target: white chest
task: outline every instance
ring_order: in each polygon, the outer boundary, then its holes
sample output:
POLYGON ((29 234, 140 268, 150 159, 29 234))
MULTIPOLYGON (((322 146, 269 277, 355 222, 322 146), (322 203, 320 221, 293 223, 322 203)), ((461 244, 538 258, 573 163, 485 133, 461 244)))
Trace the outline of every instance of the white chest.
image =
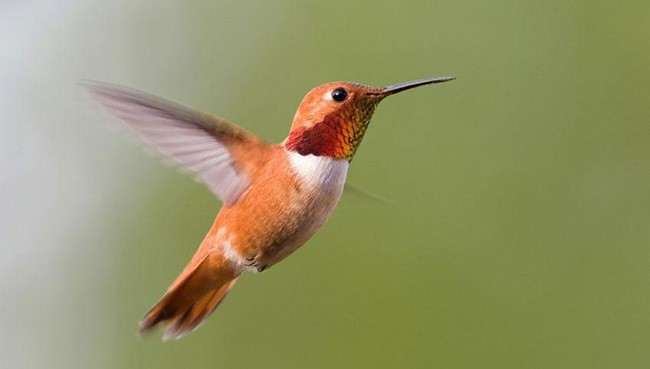
POLYGON ((305 209, 310 213, 313 218, 313 223, 316 227, 320 227, 329 217, 336 206, 341 196, 345 182, 349 165, 348 161, 344 159, 334 159, 329 157, 309 155, 304 156, 292 151, 287 152, 291 167, 304 186, 308 193, 308 197, 312 199, 310 209, 305 209))
POLYGON ((325 156, 303 155, 293 151, 287 151, 291 167, 297 175, 309 189, 319 192, 332 193, 340 195, 343 189, 349 165, 348 161, 344 159, 335 159, 325 156))

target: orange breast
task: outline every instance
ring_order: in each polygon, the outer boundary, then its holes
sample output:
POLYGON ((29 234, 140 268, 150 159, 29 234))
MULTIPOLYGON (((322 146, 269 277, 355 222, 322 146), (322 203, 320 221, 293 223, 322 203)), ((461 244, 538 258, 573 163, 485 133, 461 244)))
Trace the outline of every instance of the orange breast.
POLYGON ((243 259, 256 259, 259 264, 268 265, 276 263, 275 256, 281 253, 282 249, 288 245, 295 243, 307 221, 303 212, 309 201, 307 192, 297 177, 293 174, 284 150, 278 146, 271 146, 265 160, 253 173, 250 187, 239 199, 237 203, 231 206, 224 206, 219 213, 212 228, 210 233, 217 234, 222 230, 223 238, 220 243, 227 241, 230 248, 243 259))

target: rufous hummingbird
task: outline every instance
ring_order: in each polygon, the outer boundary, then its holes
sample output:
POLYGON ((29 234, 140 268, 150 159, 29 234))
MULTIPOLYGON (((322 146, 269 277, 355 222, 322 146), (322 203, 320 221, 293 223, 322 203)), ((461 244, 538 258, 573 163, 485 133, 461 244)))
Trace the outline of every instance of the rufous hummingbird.
POLYGON ((307 241, 329 218, 341 197, 349 165, 364 135, 376 106, 386 97, 415 87, 449 81, 455 77, 440 77, 419 80, 382 87, 369 87, 355 83, 339 82, 328 83, 312 89, 303 99, 294 117, 288 137, 278 144, 269 144, 254 134, 222 118, 149 94, 111 84, 91 81, 81 83, 109 112, 122 120, 147 143, 152 145, 165 157, 190 172, 224 203, 216 219, 195 254, 158 303, 148 312, 140 323, 140 332, 146 332, 162 322, 166 325, 164 339, 179 338, 194 330, 212 313, 245 270, 262 271, 284 259, 307 241))

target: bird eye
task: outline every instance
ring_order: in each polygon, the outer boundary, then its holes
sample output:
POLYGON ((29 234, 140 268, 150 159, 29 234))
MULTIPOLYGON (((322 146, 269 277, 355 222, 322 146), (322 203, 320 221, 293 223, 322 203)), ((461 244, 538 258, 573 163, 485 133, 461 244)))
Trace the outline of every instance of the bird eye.
POLYGON ((348 94, 346 90, 342 88, 337 88, 331 92, 331 96, 333 100, 337 102, 341 102, 343 101, 347 98, 348 94))

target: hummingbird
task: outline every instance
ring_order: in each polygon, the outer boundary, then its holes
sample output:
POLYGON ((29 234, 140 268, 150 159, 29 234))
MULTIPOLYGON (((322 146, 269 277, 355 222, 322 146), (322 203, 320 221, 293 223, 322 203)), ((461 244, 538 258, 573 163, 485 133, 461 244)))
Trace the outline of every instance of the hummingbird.
POLYGON ((178 339, 198 328, 223 300, 244 271, 261 272, 284 259, 309 240, 332 214, 342 195, 349 165, 361 142, 377 105, 386 97, 420 86, 450 81, 456 78, 447 76, 418 80, 381 87, 371 87, 351 82, 331 82, 314 88, 304 97, 295 114, 288 136, 281 143, 271 144, 254 134, 227 120, 142 91, 102 82, 88 81, 80 83, 108 112, 121 120, 145 142, 153 147, 174 165, 192 174, 196 180, 203 183, 223 204, 212 226, 187 265, 161 298, 140 321, 139 333, 147 332, 159 325, 165 325, 164 339, 178 339))

